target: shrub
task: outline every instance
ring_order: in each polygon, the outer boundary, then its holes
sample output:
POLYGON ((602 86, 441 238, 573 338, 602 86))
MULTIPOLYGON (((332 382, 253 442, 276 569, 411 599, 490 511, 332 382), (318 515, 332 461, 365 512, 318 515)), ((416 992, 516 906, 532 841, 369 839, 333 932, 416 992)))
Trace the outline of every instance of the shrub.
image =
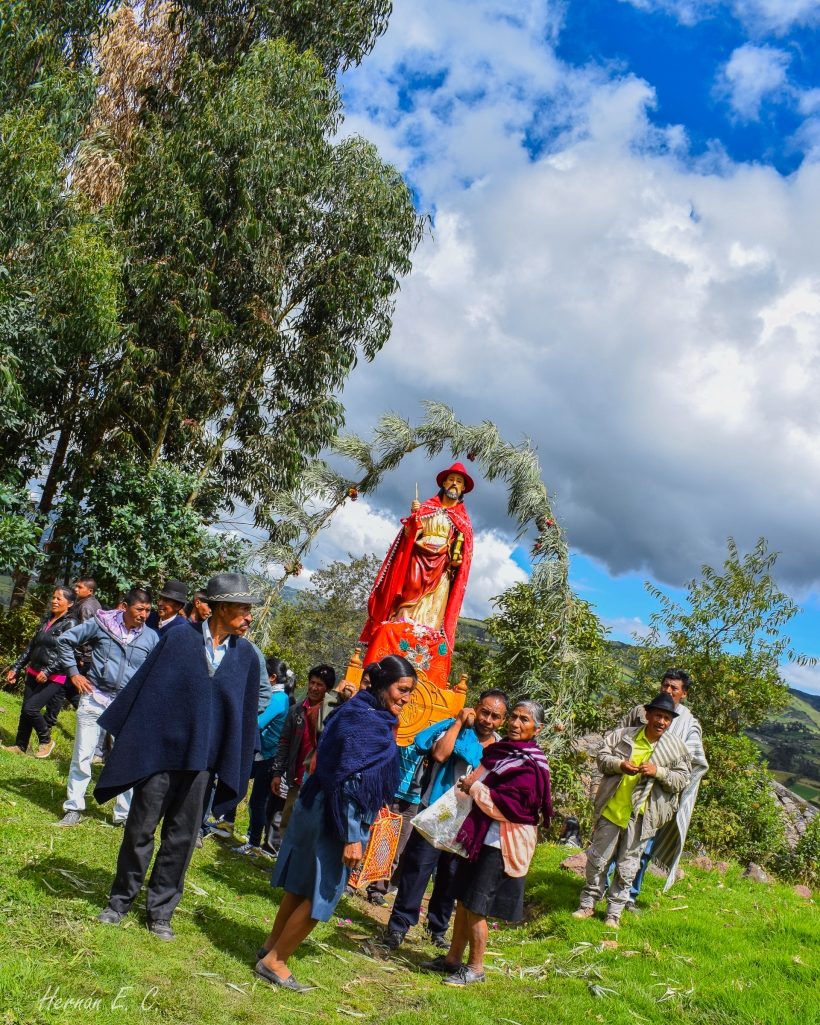
POLYGON ((711 768, 702 782, 689 833, 689 843, 702 843, 711 855, 734 858, 742 863, 754 861, 774 868, 786 850, 782 817, 771 787, 771 778, 751 741, 744 737, 717 736, 707 740, 704 745, 711 768))

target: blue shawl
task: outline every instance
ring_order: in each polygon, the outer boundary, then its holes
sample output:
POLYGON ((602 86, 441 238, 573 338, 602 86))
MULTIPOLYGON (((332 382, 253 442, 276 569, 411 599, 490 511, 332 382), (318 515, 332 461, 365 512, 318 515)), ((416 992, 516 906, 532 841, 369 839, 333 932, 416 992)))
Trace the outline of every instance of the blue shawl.
POLYGON ((344 836, 343 795, 345 782, 350 780, 355 788, 355 799, 365 812, 375 816, 382 807, 392 801, 399 782, 399 755, 393 730, 398 721, 391 713, 378 707, 375 698, 367 691, 362 690, 338 709, 328 721, 320 737, 313 771, 301 788, 300 801, 309 810, 320 791, 324 796, 326 833, 330 836, 344 836))

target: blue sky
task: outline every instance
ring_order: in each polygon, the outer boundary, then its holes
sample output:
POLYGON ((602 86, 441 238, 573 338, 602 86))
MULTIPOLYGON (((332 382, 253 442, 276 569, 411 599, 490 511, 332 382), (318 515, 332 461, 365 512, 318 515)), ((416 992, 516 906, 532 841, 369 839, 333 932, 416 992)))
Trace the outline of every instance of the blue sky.
MULTIPOLYGON (((405 176, 434 224, 397 299, 392 338, 378 358, 355 369, 344 393, 349 428, 366 434, 383 409, 414 419, 424 398, 448 402, 464 422, 494 421, 509 440, 527 436, 537 446, 545 480, 576 554, 573 580, 622 638, 653 611, 643 580, 678 589, 705 564, 721 565, 729 535, 746 551, 763 535, 778 552, 777 579, 808 609, 791 633, 807 652, 820 652, 820 359, 820 0, 561 0, 395 0, 390 27, 363 64, 342 76, 347 131, 368 136, 405 176)), ((487 614, 489 598, 522 575, 502 487, 481 481, 469 501, 484 555, 467 598, 469 614, 487 614)), ((391 476, 370 505, 360 502, 327 535, 316 559, 360 549, 382 551, 415 483, 433 472, 417 458, 391 476)), ((820 690, 817 670, 792 681, 820 690)))
POLYGON ((818 34, 814 28, 792 23, 785 32, 781 22, 768 31, 761 24, 747 25, 726 6, 720 5, 684 24, 674 10, 650 9, 621 0, 569 0, 555 53, 572 65, 615 63, 649 82, 656 92, 656 104, 649 117, 656 125, 681 124, 689 134, 691 154, 698 157, 718 141, 733 161, 764 161, 786 175, 797 168, 805 155, 794 137, 805 119, 800 110, 800 98, 819 83, 818 34), (746 82, 746 105, 737 95, 733 97, 731 80, 727 81, 725 69, 734 54, 745 49, 748 54, 762 54, 762 64, 775 79, 762 94, 766 81, 746 82))

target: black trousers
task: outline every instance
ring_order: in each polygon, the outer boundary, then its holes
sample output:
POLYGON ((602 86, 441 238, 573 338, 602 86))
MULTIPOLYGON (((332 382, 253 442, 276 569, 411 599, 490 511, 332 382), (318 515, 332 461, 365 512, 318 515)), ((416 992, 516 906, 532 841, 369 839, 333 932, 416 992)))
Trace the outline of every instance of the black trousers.
POLYGON ((122 914, 127 913, 144 882, 154 849, 154 833, 161 819, 160 847, 149 879, 146 900, 147 920, 169 920, 182 896, 185 876, 194 850, 202 819, 203 802, 208 791, 212 775, 208 770, 198 771, 169 771, 156 773, 134 787, 132 801, 117 862, 117 870, 108 905, 122 914))
POLYGON ((435 870, 436 876, 433 890, 428 906, 428 926, 433 935, 443 935, 447 931, 456 901, 447 896, 459 859, 456 855, 437 850, 414 828, 406 844, 402 857, 401 876, 392 912, 387 927, 389 931, 405 932, 418 923, 422 901, 428 884, 435 870))
MULTIPOLYGON (((82 695, 68 677, 65 683, 61 686, 60 691, 48 703, 44 717, 49 727, 52 728, 56 725, 58 717, 66 701, 68 701, 76 712, 82 695)), ((90 664, 78 665, 79 674, 86 676, 90 664)))
POLYGON ((51 741, 50 726, 41 710, 58 695, 62 701, 63 684, 52 682, 38 683, 33 675, 27 672, 23 699, 15 744, 22 750, 26 751, 32 732, 36 732, 40 744, 47 744, 51 741))
POLYGON ((273 769, 274 757, 254 762, 252 773, 253 786, 248 806, 249 810, 249 841, 252 845, 257 847, 261 845, 267 823, 266 812, 268 797, 273 796, 270 787, 273 776, 273 769))

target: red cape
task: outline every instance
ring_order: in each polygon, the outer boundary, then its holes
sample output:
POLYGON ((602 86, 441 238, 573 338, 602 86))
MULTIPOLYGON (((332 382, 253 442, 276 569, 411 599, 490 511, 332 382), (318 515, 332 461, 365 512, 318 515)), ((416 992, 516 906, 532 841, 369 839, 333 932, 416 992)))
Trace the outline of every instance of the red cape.
MULTIPOLYGON (((402 587, 407 571, 415 537, 408 538, 402 528, 391 546, 378 574, 368 602, 369 617, 360 638, 362 643, 369 643, 376 629, 394 613, 393 604, 402 587)), ((473 535, 471 521, 463 503, 445 509, 456 529, 464 535, 462 562, 451 584, 443 624, 443 631, 451 652, 454 647, 456 628, 467 585, 473 550, 473 535)), ((419 527, 421 518, 442 508, 440 499, 436 496, 423 503, 419 509, 406 519, 402 520, 403 524, 416 520, 419 527)))

